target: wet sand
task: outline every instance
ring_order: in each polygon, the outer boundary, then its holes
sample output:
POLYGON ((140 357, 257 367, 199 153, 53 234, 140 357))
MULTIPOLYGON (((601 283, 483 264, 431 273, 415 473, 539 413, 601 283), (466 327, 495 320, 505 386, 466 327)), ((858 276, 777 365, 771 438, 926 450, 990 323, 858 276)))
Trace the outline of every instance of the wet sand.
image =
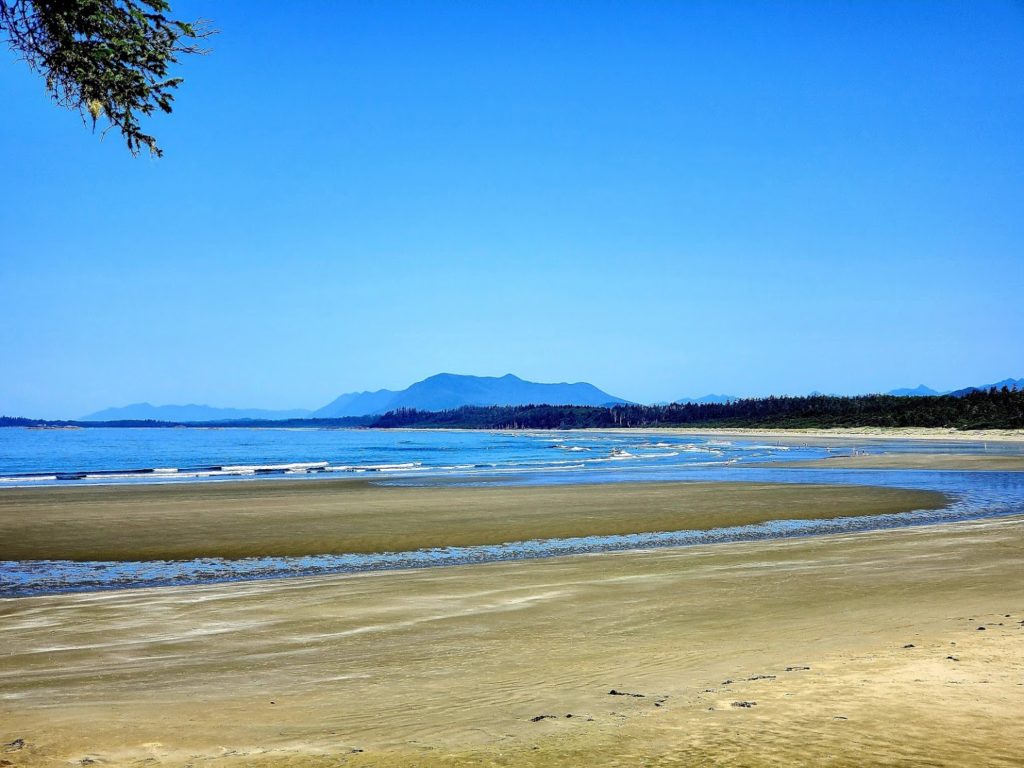
POLYGON ((475 765, 543 766, 1020 765, 1024 682, 1024 517, 795 540, 722 545, 416 571, 0 601, 0 743, 4 765, 382 766, 475 765))
POLYGON ((942 508, 947 500, 942 494, 922 491, 846 486, 793 486, 752 483, 642 483, 529 487, 383 487, 359 480, 276 481, 14 489, 0 491, 0 559, 143 560, 393 552, 439 547, 493 544, 534 539, 708 529, 783 519, 817 519, 942 508))
POLYGON ((750 467, 793 468, 858 469, 910 469, 972 471, 1024 471, 1024 456, 964 454, 902 454, 871 454, 851 456, 838 456, 815 460, 797 461, 783 461, 745 465, 750 467))

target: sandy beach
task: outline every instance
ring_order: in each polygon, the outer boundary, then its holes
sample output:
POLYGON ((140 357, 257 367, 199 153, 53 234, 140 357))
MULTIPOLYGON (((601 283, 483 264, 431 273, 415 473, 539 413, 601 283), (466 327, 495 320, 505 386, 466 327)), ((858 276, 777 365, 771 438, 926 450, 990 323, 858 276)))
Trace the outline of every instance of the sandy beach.
MULTIPOLYGON (((1024 671, 1024 516, 883 531, 415 570, 4 599, 0 610, 0 766, 391 766, 550 766, 1019 765, 1024 671)), ((752 483, 646 483, 521 487, 381 487, 363 480, 245 482, 13 489, 0 493, 0 536, 6 557, 153 558, 387 550, 628 531, 721 527, 777 519, 805 519, 903 511, 945 505, 943 494, 890 488, 752 483)), ((893 455, 812 461, 813 466, 864 460, 913 468, 1014 469, 1019 456, 893 455)))
POLYGON ((899 439, 903 440, 1011 443, 1024 443, 1024 430, 1013 429, 963 430, 950 428, 904 427, 870 427, 814 429, 793 428, 781 429, 753 428, 704 428, 694 429, 668 427, 659 429, 641 430, 629 430, 635 432, 647 432, 652 434, 667 433, 700 436, 732 437, 744 439, 759 438, 769 438, 773 440, 806 442, 806 438, 813 438, 816 445, 834 439, 846 442, 850 440, 878 440, 899 439))
POLYGON ((393 573, 0 601, 0 731, 7 766, 89 765, 567 765, 1019 765, 1024 726, 1019 717, 1024 668, 1024 519, 1011 519, 786 541, 725 545, 393 573))

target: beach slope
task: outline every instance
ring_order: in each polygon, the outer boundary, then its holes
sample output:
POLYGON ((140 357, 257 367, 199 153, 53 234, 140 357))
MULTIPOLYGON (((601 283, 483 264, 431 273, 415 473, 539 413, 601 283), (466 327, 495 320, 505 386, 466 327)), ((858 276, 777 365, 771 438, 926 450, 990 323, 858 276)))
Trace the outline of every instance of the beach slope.
POLYGON ((0 737, 8 764, 15 766, 117 765, 310 766, 542 766, 1019 765, 1024 724, 1019 717, 1024 666, 1024 518, 1001 519, 888 531, 401 572, 0 600, 0 737))

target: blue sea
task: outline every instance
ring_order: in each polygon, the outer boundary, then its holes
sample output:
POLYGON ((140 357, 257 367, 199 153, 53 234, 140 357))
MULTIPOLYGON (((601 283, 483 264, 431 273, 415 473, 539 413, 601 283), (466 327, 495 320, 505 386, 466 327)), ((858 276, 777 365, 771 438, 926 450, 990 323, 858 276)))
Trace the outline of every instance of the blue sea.
POLYGON ((341 429, 163 428, 26 429, 0 428, 0 487, 54 485, 250 480, 268 477, 318 478, 368 475, 396 478, 451 478, 543 482, 571 482, 600 475, 623 481, 649 474, 669 477, 678 471, 782 460, 809 459, 860 452, 1024 452, 1022 444, 859 440, 729 439, 664 432, 507 432, 341 429))
POLYGON ((10 488, 153 483, 265 482, 271 478, 313 483, 326 478, 361 477, 381 485, 515 485, 681 481, 856 484, 942 491, 953 501, 941 509, 919 509, 908 513, 806 521, 782 520, 737 528, 511 542, 498 545, 365 554, 146 562, 5 561, 0 541, 0 598, 82 591, 177 585, 451 565, 667 546, 683 546, 873 530, 1024 514, 1024 472, 901 470, 802 469, 785 467, 786 461, 866 453, 973 453, 1024 454, 1024 444, 786 437, 782 440, 655 432, 529 432, 270 429, 120 429, 44 430, 0 428, 0 495, 10 488))

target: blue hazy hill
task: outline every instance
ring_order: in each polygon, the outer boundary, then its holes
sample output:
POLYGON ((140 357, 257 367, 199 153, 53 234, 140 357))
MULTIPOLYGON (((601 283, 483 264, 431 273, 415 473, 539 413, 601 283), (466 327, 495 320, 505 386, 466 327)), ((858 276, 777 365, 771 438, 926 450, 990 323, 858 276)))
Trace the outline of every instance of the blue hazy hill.
MULTIPOLYGON (((526 381, 512 374, 499 377, 483 377, 442 373, 427 378, 399 391, 385 389, 344 394, 319 410, 297 409, 283 410, 224 408, 196 404, 155 406, 147 402, 104 409, 83 417, 82 421, 150 420, 178 422, 197 422, 243 420, 275 420, 311 418, 331 418, 376 415, 401 408, 412 408, 423 411, 447 410, 467 405, 475 406, 544 404, 606 406, 631 402, 603 391, 586 382, 549 384, 526 381)), ((974 391, 1006 387, 1024 390, 1024 379, 1008 379, 992 384, 968 387, 950 392, 940 392, 922 384, 916 387, 890 390, 887 394, 902 396, 932 396, 946 394, 962 396, 974 391)), ((726 403, 740 399, 731 395, 710 394, 699 397, 679 398, 676 403, 726 403)))
POLYGON ((361 416, 376 413, 382 413, 389 410, 388 406, 400 392, 384 389, 373 391, 368 391, 343 394, 327 405, 313 412, 313 418, 334 418, 350 416, 361 416))
POLYGON ((345 394, 326 406, 314 412, 314 417, 360 416, 385 412, 402 408, 433 411, 452 409, 467 405, 481 406, 542 404, 602 406, 629 402, 605 392, 586 382, 549 384, 526 381, 512 374, 499 377, 484 377, 443 373, 426 378, 400 391, 383 390, 345 394))
POLYGON ((312 413, 306 409, 278 410, 256 409, 222 408, 196 404, 155 406, 148 403, 139 403, 125 406, 103 409, 82 418, 83 421, 151 420, 163 421, 188 422, 217 421, 251 419, 273 419, 308 418, 312 413))
POLYGON ((1004 386, 1010 389, 1024 389, 1024 378, 1016 379, 1008 378, 995 383, 964 388, 948 393, 954 396, 962 396, 978 390, 986 391, 993 388, 1001 390, 1004 386))
POLYGON ((732 395, 714 394, 709 394, 699 397, 682 397, 672 402, 683 404, 692 403, 695 404, 717 404, 733 402, 741 398, 732 395))
POLYGON ((891 390, 886 394, 901 396, 925 396, 948 395, 960 397, 975 391, 986 391, 993 388, 1000 389, 1005 386, 1011 389, 1024 389, 1024 378, 1020 379, 1007 378, 1001 381, 990 384, 971 386, 951 391, 937 391, 923 384, 915 388, 904 388, 891 390))
POLYGON ((944 394, 923 384, 921 384, 914 388, 900 388, 888 391, 886 394, 898 396, 934 396, 944 394))

